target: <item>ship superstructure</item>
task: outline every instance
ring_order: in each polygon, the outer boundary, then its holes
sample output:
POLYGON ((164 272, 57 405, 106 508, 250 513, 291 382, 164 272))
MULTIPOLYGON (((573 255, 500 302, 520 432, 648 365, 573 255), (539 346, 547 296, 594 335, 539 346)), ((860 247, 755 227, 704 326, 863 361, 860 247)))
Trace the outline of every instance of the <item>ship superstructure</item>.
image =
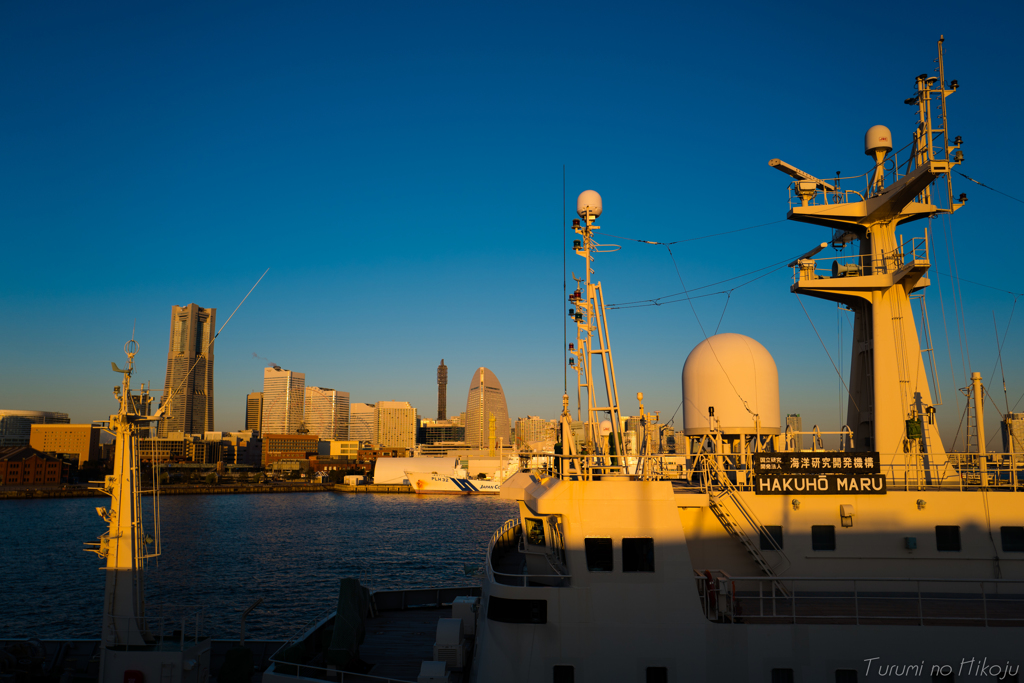
MULTIPOLYGON (((899 673, 934 680, 967 680, 980 675, 1016 679, 1024 655, 1024 493, 1018 486, 1021 455, 985 453, 982 434, 975 452, 955 454, 943 447, 911 303, 928 284, 928 235, 903 239, 896 230, 905 223, 961 208, 966 197, 954 202, 948 173, 962 158, 959 139, 949 137, 944 102, 958 87, 945 81, 940 40, 938 77, 919 76, 910 103, 918 107, 919 121, 910 146, 895 152, 888 130, 876 125, 867 134, 866 151, 875 163, 855 192, 856 179, 821 180, 777 159, 770 163, 794 177, 789 218, 834 228, 833 245, 855 253, 818 259, 825 242, 795 260, 793 292, 843 303, 855 313, 855 336, 850 374, 848 423, 836 433, 783 431, 779 414, 777 369, 767 349, 748 337, 731 333, 708 337, 690 354, 683 372, 686 429, 675 437, 689 457, 689 479, 670 479, 658 454, 622 458, 618 399, 600 283, 591 283, 594 220, 602 211, 601 198, 589 190, 578 200, 575 252, 585 259, 585 275, 568 301, 578 330, 569 364, 580 369, 579 404, 586 407, 584 439, 573 439, 568 397, 563 397, 562 451, 551 471, 513 476, 502 493, 519 498, 519 515, 496 532, 487 551, 472 676, 473 681, 855 681, 899 673), (602 374, 595 373, 594 355, 602 361, 602 374)), ((981 400, 970 404, 981 431, 981 400)), ((972 395, 983 391, 976 374, 972 395)))

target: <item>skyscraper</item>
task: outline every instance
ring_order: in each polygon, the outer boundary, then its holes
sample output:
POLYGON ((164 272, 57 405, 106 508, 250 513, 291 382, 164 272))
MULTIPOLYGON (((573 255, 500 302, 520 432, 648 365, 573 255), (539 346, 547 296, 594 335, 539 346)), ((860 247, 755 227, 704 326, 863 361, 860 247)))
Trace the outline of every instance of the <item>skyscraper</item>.
POLYGON ((446 420, 446 390, 448 370, 443 358, 437 370, 438 394, 438 411, 437 420, 446 420))
POLYGON ((214 430, 214 365, 213 344, 216 322, 216 308, 205 309, 191 303, 185 306, 172 306, 168 357, 164 391, 161 406, 170 400, 169 414, 159 422, 158 437, 166 437, 169 432, 182 432, 186 434, 199 434, 214 430))
POLYGON ((377 430, 375 418, 375 404, 359 403, 350 403, 349 440, 376 442, 377 434, 377 430))
POLYGON ((281 369, 280 365, 264 368, 263 411, 261 429, 261 434, 292 434, 297 432, 303 419, 303 409, 305 378, 304 374, 281 369))
POLYGON ((304 423, 309 433, 317 435, 322 439, 349 440, 349 393, 321 387, 305 387, 304 423))
POLYGON ((511 430, 506 401, 501 385, 493 372, 481 366, 473 375, 468 395, 466 413, 466 441, 473 448, 489 448, 489 417, 493 414, 495 418, 495 446, 498 447, 499 440, 509 446, 511 430))
POLYGON ((382 446, 389 447, 397 447, 414 448, 416 440, 416 410, 408 402, 394 401, 378 401, 375 406, 376 424, 377 432, 375 442, 382 446))
POLYGON ((259 431, 261 426, 263 407, 263 392, 254 392, 247 395, 246 410, 246 415, 244 429, 249 430, 259 431))

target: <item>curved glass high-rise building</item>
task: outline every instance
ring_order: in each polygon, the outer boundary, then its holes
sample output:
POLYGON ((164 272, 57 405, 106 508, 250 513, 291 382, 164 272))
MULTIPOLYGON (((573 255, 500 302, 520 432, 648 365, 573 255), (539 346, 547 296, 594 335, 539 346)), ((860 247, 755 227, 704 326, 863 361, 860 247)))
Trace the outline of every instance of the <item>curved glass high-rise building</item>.
POLYGON ((467 402, 465 429, 465 439, 471 448, 489 448, 489 419, 492 414, 495 419, 495 448, 501 443, 510 446, 511 432, 506 400, 500 383, 492 371, 481 366, 474 374, 470 385, 467 402))

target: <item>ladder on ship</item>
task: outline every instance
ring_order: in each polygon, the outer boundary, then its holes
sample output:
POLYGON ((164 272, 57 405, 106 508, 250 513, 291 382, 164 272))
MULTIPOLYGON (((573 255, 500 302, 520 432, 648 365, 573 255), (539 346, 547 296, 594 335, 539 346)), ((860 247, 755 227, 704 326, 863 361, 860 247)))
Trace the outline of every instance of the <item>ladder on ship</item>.
POLYGON ((721 489, 716 491, 708 481, 709 507, 729 534, 737 539, 765 575, 774 578, 778 576, 776 568, 762 552, 760 546, 761 538, 766 539, 780 558, 779 566, 788 567, 790 563, 779 543, 764 527, 753 512, 743 502, 741 497, 724 470, 718 464, 713 457, 704 456, 704 460, 707 465, 706 472, 715 476, 721 489), (741 518, 757 533, 757 542, 747 534, 742 525, 741 518), (730 503, 739 514, 739 519, 730 509, 730 503))

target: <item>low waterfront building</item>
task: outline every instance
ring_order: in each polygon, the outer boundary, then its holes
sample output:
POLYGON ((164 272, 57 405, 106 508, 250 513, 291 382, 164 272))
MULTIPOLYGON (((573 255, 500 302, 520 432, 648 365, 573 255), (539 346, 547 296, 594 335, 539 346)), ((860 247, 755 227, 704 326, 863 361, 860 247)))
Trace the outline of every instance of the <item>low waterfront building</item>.
POLYGON ((30 485, 53 486, 67 483, 70 470, 70 464, 57 457, 43 453, 29 446, 11 446, 9 447, 0 447, 0 485, 30 485))
POLYGON ((317 455, 319 451, 319 438, 312 434, 263 434, 262 439, 262 465, 267 467, 278 461, 300 459, 307 460, 311 456, 317 455))
POLYGON ((442 441, 437 443, 427 444, 422 444, 419 448, 419 452, 421 456, 430 457, 444 457, 450 453, 470 449, 469 444, 463 441, 449 442, 451 441, 442 441))
POLYGON ((92 424, 47 424, 33 423, 30 427, 30 436, 29 445, 37 451, 70 457, 81 468, 100 460, 100 427, 92 424))
POLYGON ((220 440, 209 440, 199 435, 187 435, 181 432, 168 432, 167 437, 139 438, 139 451, 140 459, 144 461, 155 461, 163 463, 178 463, 215 464, 221 461, 223 457, 224 445, 220 440))

